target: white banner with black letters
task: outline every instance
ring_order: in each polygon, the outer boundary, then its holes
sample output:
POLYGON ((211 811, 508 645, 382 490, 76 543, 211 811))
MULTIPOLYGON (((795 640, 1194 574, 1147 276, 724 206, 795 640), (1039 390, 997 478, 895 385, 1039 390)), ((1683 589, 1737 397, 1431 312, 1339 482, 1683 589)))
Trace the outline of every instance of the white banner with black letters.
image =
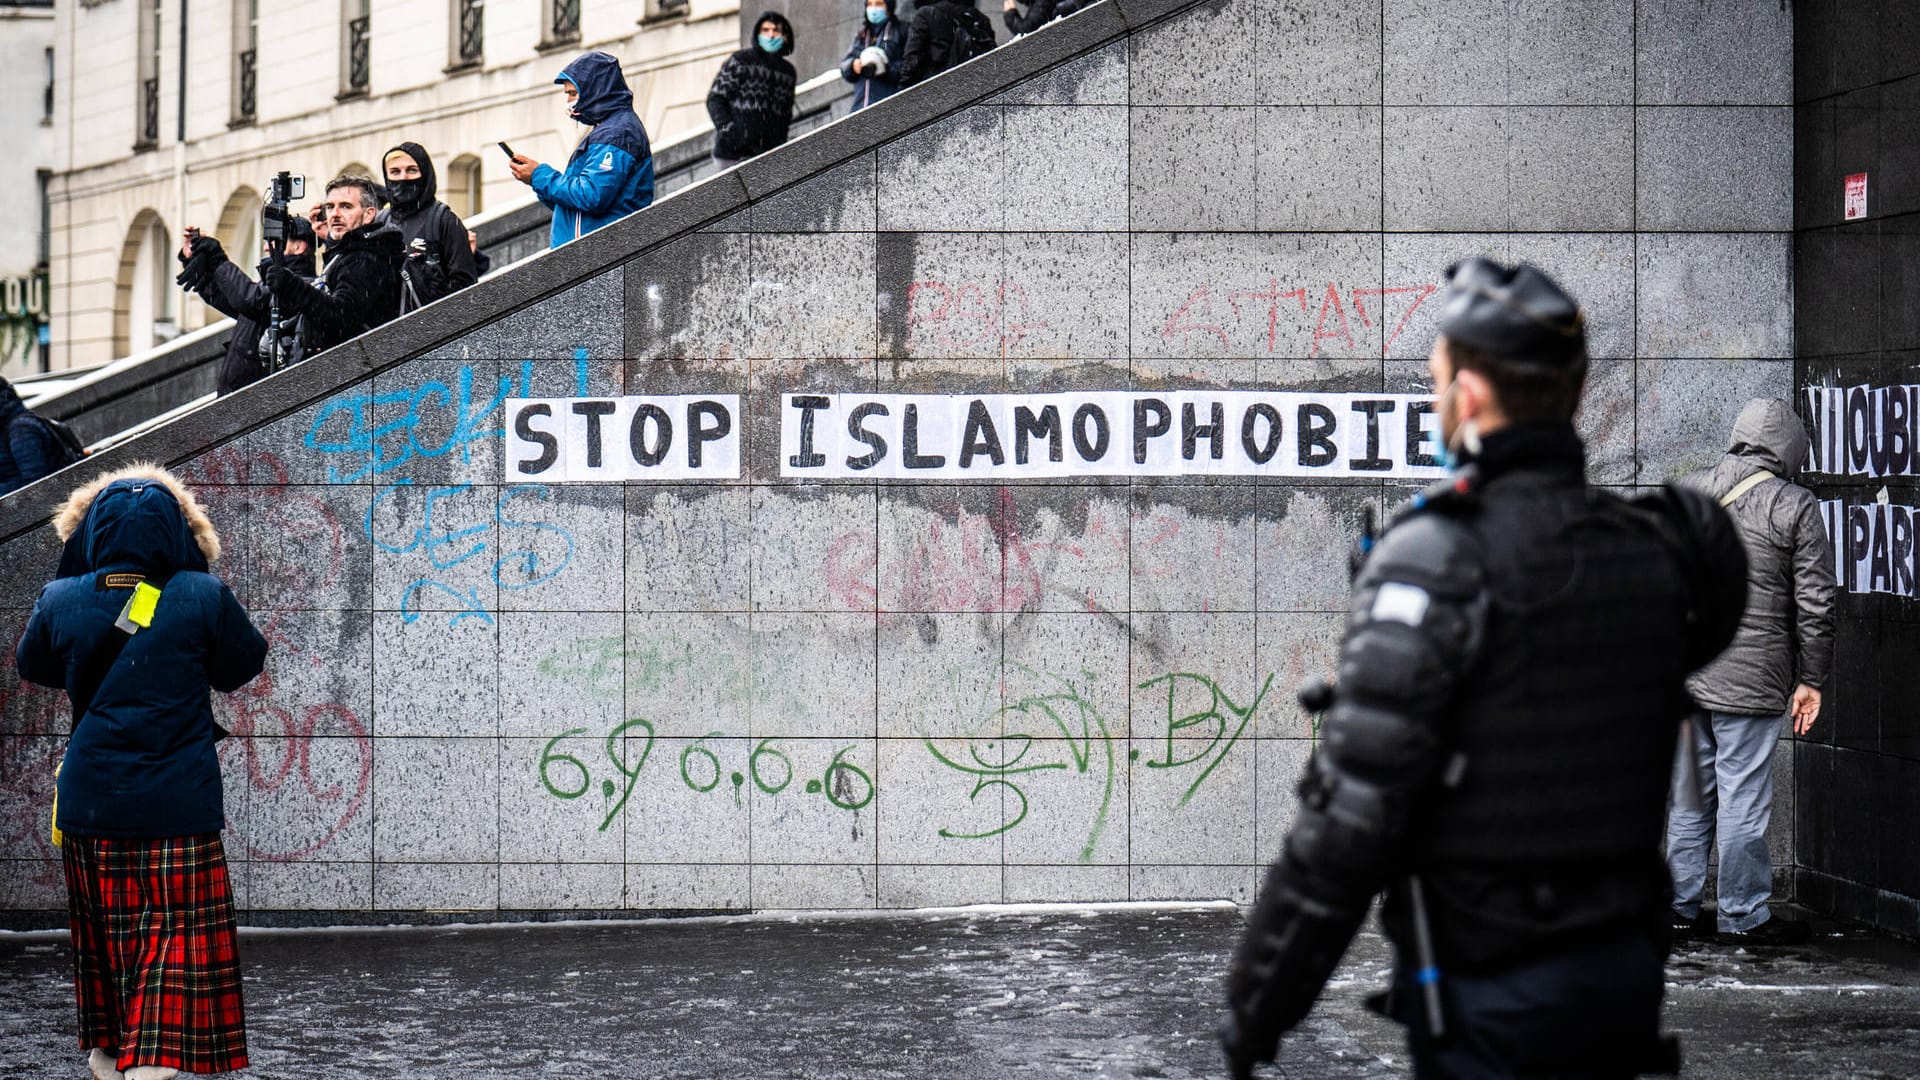
POLYGON ((740 404, 738 395, 667 395, 641 397, 507 400, 506 480, 568 483, 643 480, 733 479, 740 477, 740 404))
MULTIPOLYGON (((1436 458, 1439 438, 1433 400, 1427 395, 1192 390, 1161 393, 1120 391, 967 395, 789 393, 781 398, 779 471, 783 477, 966 480, 1116 476, 1237 476, 1428 479, 1445 475, 1436 458)), ((738 395, 666 395, 640 397, 508 400, 506 479, 561 483, 735 479, 741 475, 742 409, 738 395)))
POLYGON ((788 394, 783 397, 781 476, 1000 480, 1055 477, 1223 475, 1426 478, 1446 475, 1436 459, 1439 424, 1428 395, 1219 391, 961 395, 849 394, 788 394))

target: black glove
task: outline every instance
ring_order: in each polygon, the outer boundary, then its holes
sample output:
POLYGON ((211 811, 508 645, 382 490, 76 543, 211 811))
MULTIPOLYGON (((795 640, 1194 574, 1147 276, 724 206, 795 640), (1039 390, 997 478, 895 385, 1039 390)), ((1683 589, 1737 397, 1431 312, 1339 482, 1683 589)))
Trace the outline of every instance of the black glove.
POLYGON ((1226 1062, 1231 1080, 1252 1080, 1256 1064, 1260 1061, 1272 1061, 1277 1053, 1277 1039, 1274 1047, 1266 1048, 1264 1053, 1246 1046, 1242 1038, 1237 1019, 1233 1013, 1229 1011, 1218 1031, 1218 1041, 1226 1062))
POLYGON ((262 274, 262 283, 269 291, 278 296, 284 301, 292 301, 303 291, 305 283, 294 271, 283 263, 275 264, 270 263, 262 274))
MULTIPOLYGON (((1245 936, 1236 949, 1225 980, 1227 1018, 1220 1030, 1220 1044, 1236 1077, 1251 1077, 1254 1065, 1275 1059, 1282 1037, 1305 1018, 1368 912, 1364 905, 1356 911, 1326 909, 1296 893, 1289 882, 1297 875, 1286 868, 1286 855, 1271 866, 1258 903, 1250 915, 1245 936)), ((1312 797, 1302 783, 1303 812, 1312 797)))
POLYGON ((196 291, 211 278, 214 267, 225 258, 222 246, 216 238, 202 235, 194 237, 190 246, 190 255, 178 256, 183 265, 183 270, 176 278, 176 284, 196 291))

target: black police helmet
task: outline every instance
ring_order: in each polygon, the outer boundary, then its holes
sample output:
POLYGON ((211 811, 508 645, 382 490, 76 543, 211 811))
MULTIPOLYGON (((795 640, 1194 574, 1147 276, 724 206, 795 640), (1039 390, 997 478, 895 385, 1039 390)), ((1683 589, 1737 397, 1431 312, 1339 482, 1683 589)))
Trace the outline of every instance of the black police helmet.
POLYGON ((1548 275, 1528 263, 1508 268, 1485 258, 1472 258, 1449 266, 1438 330, 1450 341, 1485 351, 1510 362, 1555 367, 1583 367, 1586 361, 1584 312, 1548 275))

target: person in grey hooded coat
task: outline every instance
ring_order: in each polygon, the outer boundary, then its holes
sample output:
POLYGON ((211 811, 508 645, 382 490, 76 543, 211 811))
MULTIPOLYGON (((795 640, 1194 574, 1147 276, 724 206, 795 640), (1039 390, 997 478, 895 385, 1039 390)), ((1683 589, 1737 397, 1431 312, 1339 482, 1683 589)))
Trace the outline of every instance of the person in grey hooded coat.
POLYGON ((1676 770, 1674 802, 1668 825, 1668 863, 1674 882, 1674 927, 1684 934, 1698 926, 1710 844, 1718 839, 1717 926, 1722 934, 1761 939, 1792 939, 1804 934, 1804 926, 1772 919, 1768 904, 1773 875, 1767 838, 1773 791, 1773 757, 1782 722, 1790 714, 1797 734, 1807 734, 1817 718, 1833 659, 1833 614, 1837 590, 1832 551, 1815 495, 1792 481, 1806 460, 1809 441, 1803 424, 1784 400, 1755 398, 1743 407, 1734 425, 1728 451, 1718 464, 1686 476, 1682 482, 1722 502, 1735 523, 1748 550, 1749 600, 1733 641, 1721 655, 1689 680, 1688 689, 1699 709, 1690 726, 1695 768, 1676 770))

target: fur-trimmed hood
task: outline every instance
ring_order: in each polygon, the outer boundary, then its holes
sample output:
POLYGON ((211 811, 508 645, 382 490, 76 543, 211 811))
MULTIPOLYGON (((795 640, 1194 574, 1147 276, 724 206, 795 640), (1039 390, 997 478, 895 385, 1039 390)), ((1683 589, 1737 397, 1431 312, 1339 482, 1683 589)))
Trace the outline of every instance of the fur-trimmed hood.
POLYGON ((110 570, 140 570, 156 574, 183 570, 205 572, 220 556, 221 544, 214 526, 185 483, 165 469, 153 464, 138 464, 99 476, 73 492, 51 520, 56 532, 65 545, 57 578, 110 570))

